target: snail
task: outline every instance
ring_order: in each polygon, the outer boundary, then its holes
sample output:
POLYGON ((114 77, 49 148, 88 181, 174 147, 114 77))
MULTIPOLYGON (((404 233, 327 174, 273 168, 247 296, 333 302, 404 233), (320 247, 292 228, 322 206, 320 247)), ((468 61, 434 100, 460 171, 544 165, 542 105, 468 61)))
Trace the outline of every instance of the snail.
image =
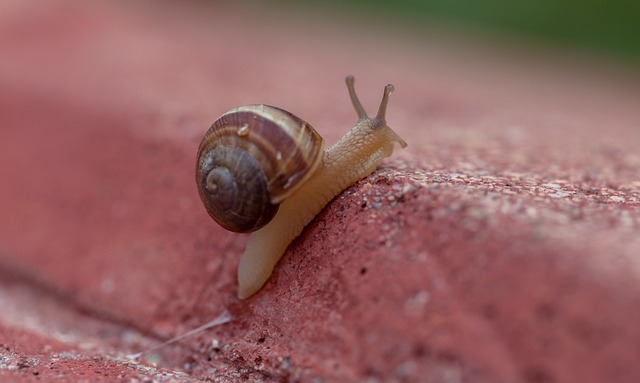
POLYGON ((330 200, 357 181, 371 174, 382 159, 391 155, 397 142, 403 149, 408 144, 388 127, 385 119, 388 100, 395 87, 386 84, 377 115, 373 118, 368 117, 355 92, 353 76, 347 76, 346 81, 350 97, 359 119, 353 128, 335 144, 324 152, 324 139, 307 122, 282 109, 267 105, 249 105, 232 109, 216 120, 205 134, 198 150, 196 169, 196 179, 199 195, 210 216, 225 229, 236 232, 252 232, 238 266, 238 298, 245 299, 257 292, 269 278, 276 264, 288 246, 330 200))

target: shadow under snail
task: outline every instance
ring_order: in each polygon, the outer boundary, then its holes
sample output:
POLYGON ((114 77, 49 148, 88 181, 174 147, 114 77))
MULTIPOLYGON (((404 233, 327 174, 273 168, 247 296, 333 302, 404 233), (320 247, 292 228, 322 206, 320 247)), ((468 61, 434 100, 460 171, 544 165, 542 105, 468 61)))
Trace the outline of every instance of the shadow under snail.
POLYGON ((196 179, 199 195, 210 216, 225 229, 236 232, 252 232, 238 266, 238 298, 248 298, 260 289, 271 275, 274 267, 288 246, 330 200, 357 181, 371 174, 383 158, 390 156, 396 143, 404 148, 408 144, 388 127, 385 118, 388 100, 395 87, 386 84, 377 115, 372 118, 368 117, 355 92, 353 76, 347 76, 346 81, 351 100, 359 118, 354 127, 334 145, 324 151, 324 140, 307 122, 282 109, 267 105, 248 105, 233 109, 222 115, 207 131, 198 149, 196 179))

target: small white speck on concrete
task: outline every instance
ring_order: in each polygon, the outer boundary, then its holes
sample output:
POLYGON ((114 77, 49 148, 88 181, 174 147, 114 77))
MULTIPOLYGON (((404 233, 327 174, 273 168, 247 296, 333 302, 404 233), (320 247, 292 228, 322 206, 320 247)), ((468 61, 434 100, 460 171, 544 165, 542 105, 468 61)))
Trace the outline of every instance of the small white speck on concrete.
POLYGON ((573 194, 571 193, 560 191, 557 192, 546 195, 551 198, 557 198, 557 199, 569 197, 573 194))
POLYGON ((615 196, 610 196, 609 199, 610 201, 620 203, 625 202, 625 198, 621 196, 613 195, 615 196))

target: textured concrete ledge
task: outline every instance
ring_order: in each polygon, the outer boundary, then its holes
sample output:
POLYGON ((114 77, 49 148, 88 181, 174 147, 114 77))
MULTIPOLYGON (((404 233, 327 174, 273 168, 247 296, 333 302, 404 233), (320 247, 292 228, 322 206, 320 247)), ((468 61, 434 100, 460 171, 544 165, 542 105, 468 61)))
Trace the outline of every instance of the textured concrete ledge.
POLYGON ((15 381, 259 381, 634 382, 640 379, 640 267, 640 138, 639 81, 636 75, 570 58, 556 58, 519 51, 430 37, 402 40, 388 30, 351 29, 314 19, 282 23, 287 15, 265 14, 240 8, 190 9, 154 9, 69 2, 8 2, 0 13, 0 251, 0 378, 15 381), (332 143, 355 121, 342 78, 355 73, 359 92, 367 109, 375 106, 387 81, 395 84, 388 117, 390 125, 411 144, 372 175, 337 197, 290 247, 263 291, 246 301, 236 301, 235 268, 247 238, 216 227, 199 203, 193 179, 194 156, 202 133, 217 116, 236 105, 264 102, 281 106, 307 119, 332 143), (125 357, 211 320, 226 310, 234 320, 133 361, 125 357))

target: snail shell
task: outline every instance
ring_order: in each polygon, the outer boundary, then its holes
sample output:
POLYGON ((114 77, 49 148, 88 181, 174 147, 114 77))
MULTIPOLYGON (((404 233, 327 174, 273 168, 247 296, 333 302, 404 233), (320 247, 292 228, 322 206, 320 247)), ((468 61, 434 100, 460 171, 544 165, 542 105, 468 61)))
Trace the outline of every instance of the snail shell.
POLYGON ((322 160, 324 141, 312 126, 300 118, 282 109, 267 105, 247 105, 230 110, 215 121, 206 133, 199 147, 196 174, 199 195, 210 216, 225 229, 236 232, 251 232, 259 229, 268 223, 276 213, 280 203, 300 187, 315 171, 322 160))

